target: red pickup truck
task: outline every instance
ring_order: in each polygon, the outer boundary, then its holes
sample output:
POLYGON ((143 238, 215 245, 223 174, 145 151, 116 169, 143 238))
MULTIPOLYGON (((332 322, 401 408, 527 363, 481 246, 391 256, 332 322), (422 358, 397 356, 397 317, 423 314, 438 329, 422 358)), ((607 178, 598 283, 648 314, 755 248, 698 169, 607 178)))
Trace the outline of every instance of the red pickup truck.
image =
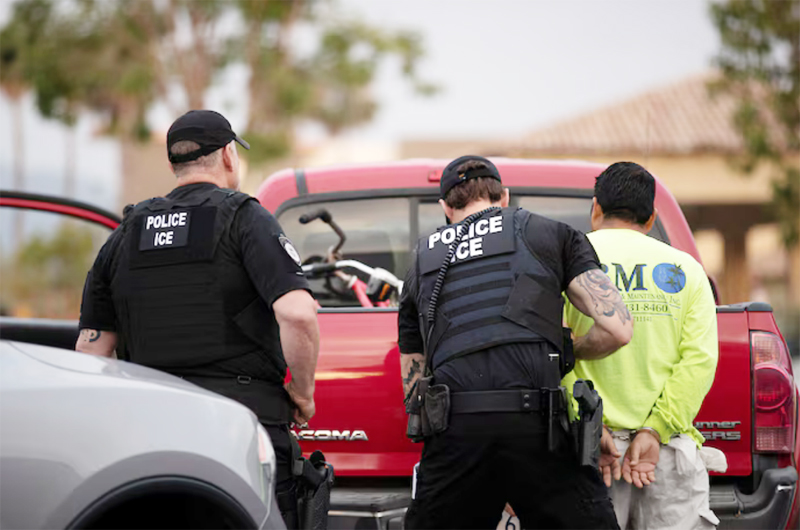
MULTIPOLYGON (((367 307, 336 278, 311 280, 320 307, 321 347, 317 377, 317 412, 308 429, 297 432, 305 451, 322 449, 337 469, 338 485, 331 512, 339 517, 377 519, 394 526, 408 501, 408 479, 422 449, 405 438, 406 420, 399 368, 396 307, 367 307)), ((710 444, 726 453, 728 472, 712 476, 711 503, 724 528, 795 528, 798 523, 796 456, 800 447, 797 436, 797 394, 788 351, 768 305, 761 302, 718 306, 720 358, 715 381, 695 422, 710 444)), ((439 178, 447 160, 413 160, 393 163, 280 171, 263 182, 256 196, 275 215, 305 261, 319 261, 337 241, 337 235, 323 223, 300 223, 300 218, 325 209, 348 237, 341 250, 345 257, 388 270, 401 278, 405 275, 415 241, 445 222, 438 202, 439 178)), ((511 189, 512 204, 587 231, 594 179, 605 167, 589 163, 495 159, 505 184, 511 189)), ((701 259, 688 224, 671 193, 659 181, 655 200, 660 215, 650 235, 701 259)), ((362 271, 348 270, 368 281, 362 271)))
MULTIPOLYGON (((445 222, 437 201, 440 175, 448 160, 415 160, 368 165, 280 171, 265 181, 256 194, 263 205, 274 213, 304 260, 320 309, 321 347, 317 376, 317 412, 308 429, 295 431, 305 451, 322 450, 336 468, 337 481, 330 513, 331 528, 399 528, 410 497, 412 470, 422 447, 405 439, 405 417, 399 367, 396 297, 381 302, 366 296, 365 286, 372 277, 380 287, 392 275, 403 278, 416 240, 445 222), (347 238, 340 250, 335 248, 341 239, 323 220, 331 218, 347 238), (347 258, 332 265, 323 263, 331 253, 347 258)), ((797 472, 798 438, 798 394, 788 350, 767 303, 718 305, 720 358, 715 381, 695 422, 710 444, 727 455, 728 472, 712 475, 711 503, 724 528, 798 528, 797 472)), ((512 204, 569 224, 583 231, 589 230, 589 215, 594 179, 605 166, 573 161, 566 162, 494 159, 506 185, 511 189, 512 204)), ((28 320, 0 317, 0 332, 4 338, 71 348, 77 336, 76 321, 28 320)), ((655 201, 660 215, 650 235, 700 258, 689 227, 675 199, 660 182, 655 201)), ((44 210, 78 217, 113 228, 120 218, 88 205, 27 194, 1 192, 0 206, 44 210)))

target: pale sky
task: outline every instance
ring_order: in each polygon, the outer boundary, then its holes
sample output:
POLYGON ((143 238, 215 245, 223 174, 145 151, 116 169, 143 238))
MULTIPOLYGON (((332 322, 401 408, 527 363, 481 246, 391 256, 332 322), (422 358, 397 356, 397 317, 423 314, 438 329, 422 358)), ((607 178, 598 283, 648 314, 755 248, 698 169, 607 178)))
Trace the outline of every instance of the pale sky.
POLYGON ((708 15, 707 0, 574 0, 551 1, 507 0, 409 0, 403 1, 339 0, 345 11, 359 14, 386 27, 416 28, 424 37, 427 53, 422 70, 426 78, 443 85, 442 95, 428 99, 413 96, 395 71, 384 71, 375 88, 382 98, 382 107, 376 121, 359 132, 367 137, 376 136, 396 139, 425 137, 448 138, 521 134, 658 86, 708 69, 720 41, 708 15))
MULTIPOLYGON (((359 16, 384 28, 414 29, 422 34, 427 54, 420 66, 422 77, 439 85, 442 93, 429 99, 415 95, 399 74, 397 61, 382 67, 374 89, 381 106, 374 122, 348 133, 349 138, 375 142, 395 142, 407 139, 509 138, 521 135, 541 127, 708 69, 719 42, 708 14, 707 0, 582 0, 536 1, 524 0, 336 0, 336 16, 359 16)), ((63 189, 63 165, 66 135, 60 125, 40 119, 28 97, 25 107, 25 162, 29 189, 59 194, 63 189)), ((118 142, 93 136, 94 124, 85 118, 78 127, 78 197, 100 205, 109 204, 116 192, 120 161, 118 142)), ((206 104, 227 114, 235 130, 243 128, 244 112, 241 96, 247 78, 242 71, 235 72, 209 92, 206 104)), ((11 122, 8 102, 0 98, 0 187, 11 187, 11 122)), ((173 118, 159 105, 151 113, 154 128, 165 130, 173 118)), ((9 3, 0 1, 0 24, 7 20, 9 3)))

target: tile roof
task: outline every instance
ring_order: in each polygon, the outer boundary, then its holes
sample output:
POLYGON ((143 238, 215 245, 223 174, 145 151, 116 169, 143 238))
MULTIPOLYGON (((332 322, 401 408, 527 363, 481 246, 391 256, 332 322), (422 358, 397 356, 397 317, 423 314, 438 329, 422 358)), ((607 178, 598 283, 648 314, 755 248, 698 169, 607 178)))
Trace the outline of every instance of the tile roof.
POLYGON ((623 102, 614 104, 534 132, 518 142, 506 145, 506 153, 510 155, 548 154, 553 155, 639 153, 651 155, 662 154, 687 154, 707 152, 726 153, 741 151, 742 141, 730 122, 737 105, 734 97, 724 93, 709 95, 708 84, 716 78, 714 73, 704 73, 645 93, 623 102))

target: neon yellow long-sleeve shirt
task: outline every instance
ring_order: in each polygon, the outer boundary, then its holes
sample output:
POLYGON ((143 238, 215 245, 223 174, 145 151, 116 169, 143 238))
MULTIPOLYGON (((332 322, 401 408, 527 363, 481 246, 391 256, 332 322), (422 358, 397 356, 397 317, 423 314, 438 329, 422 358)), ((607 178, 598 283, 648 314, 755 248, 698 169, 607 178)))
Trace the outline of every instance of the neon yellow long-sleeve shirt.
MULTIPOLYGON (((692 423, 713 382, 718 358, 718 344, 716 308, 709 282, 701 265, 690 255, 634 230, 622 229, 606 229, 587 234, 601 261, 603 269, 618 288, 634 320, 633 338, 629 344, 604 359, 593 361, 577 361, 574 369, 563 382, 570 390, 576 378, 591 379, 603 400, 605 423, 614 429, 635 429, 645 426, 657 429, 664 444, 675 434, 688 433, 700 446, 704 440, 692 423)), ((577 337, 586 334, 594 322, 567 302, 565 309, 565 321, 577 337)))

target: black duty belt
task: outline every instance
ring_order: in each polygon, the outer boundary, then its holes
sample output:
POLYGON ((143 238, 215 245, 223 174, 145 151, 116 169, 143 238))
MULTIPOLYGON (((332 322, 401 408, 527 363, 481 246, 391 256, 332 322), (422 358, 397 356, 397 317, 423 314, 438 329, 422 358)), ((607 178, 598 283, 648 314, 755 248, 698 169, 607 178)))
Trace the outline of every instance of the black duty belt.
POLYGON ((251 409, 257 416, 261 423, 272 425, 289 424, 293 419, 294 405, 291 400, 288 393, 282 385, 246 376, 209 376, 183 375, 182 378, 199 386, 234 400, 251 409))
POLYGON ((463 414, 497 412, 547 412, 551 407, 554 414, 564 411, 566 405, 559 389, 517 389, 511 390, 478 391, 466 392, 453 392, 450 397, 452 414, 463 414))
POLYGON ((181 378, 190 381, 193 379, 200 379, 223 380, 231 382, 235 381, 239 384, 248 385, 252 382, 259 383, 268 383, 270 382, 248 376, 242 375, 237 376, 227 375, 214 376, 204 375, 195 375, 192 374, 188 375, 177 375, 181 378))

